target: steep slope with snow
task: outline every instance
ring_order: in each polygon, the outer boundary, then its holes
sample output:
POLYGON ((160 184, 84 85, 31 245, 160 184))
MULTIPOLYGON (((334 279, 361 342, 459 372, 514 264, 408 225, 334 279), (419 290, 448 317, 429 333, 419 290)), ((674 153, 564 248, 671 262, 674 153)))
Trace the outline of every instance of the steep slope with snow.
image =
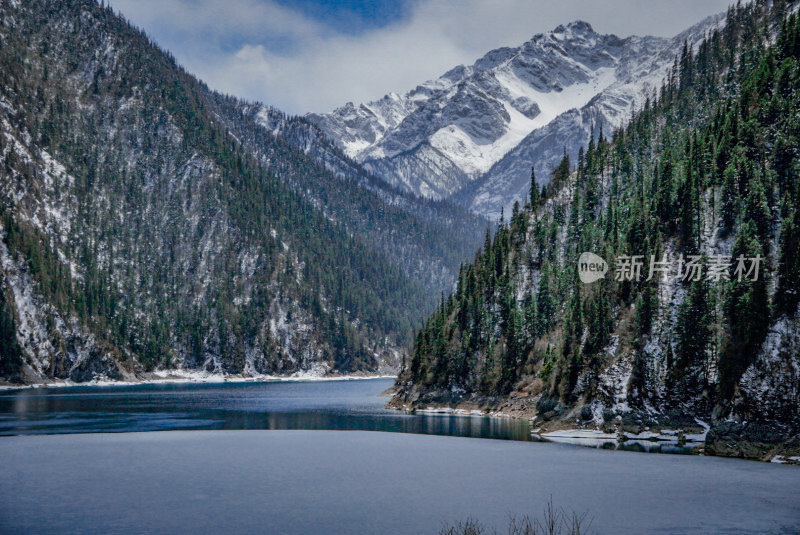
POLYGON ((249 105, 215 94, 118 15, 93 0, 0 2, 0 382, 140 378, 153 371, 179 368, 248 375, 316 370, 373 371, 394 363, 415 322, 452 278, 462 259, 448 253, 445 230, 430 219, 423 221, 386 198, 386 207, 365 187, 337 175, 296 145, 271 134, 251 118, 226 112, 249 105), (350 193, 345 199, 360 208, 342 211, 320 198, 340 185, 350 193), (425 241, 429 223, 441 232, 437 240, 425 241), (393 239, 397 253, 383 245, 393 239), (313 183, 316 195, 305 192, 313 183))

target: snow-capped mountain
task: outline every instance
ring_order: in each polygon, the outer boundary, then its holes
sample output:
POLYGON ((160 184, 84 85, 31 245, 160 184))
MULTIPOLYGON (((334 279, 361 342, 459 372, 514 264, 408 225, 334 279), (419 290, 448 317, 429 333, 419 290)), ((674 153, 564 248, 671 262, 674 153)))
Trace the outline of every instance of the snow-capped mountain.
POLYGON ((641 102, 659 86, 686 38, 692 43, 702 38, 704 31, 718 23, 721 17, 712 17, 673 38, 641 37, 621 37, 597 34, 587 22, 577 21, 536 36, 519 47, 494 49, 470 66, 457 66, 436 80, 428 81, 402 96, 392 93, 380 100, 357 106, 350 102, 328 114, 308 116, 349 155, 391 183, 428 197, 443 198, 452 196, 475 211, 495 218, 501 208, 527 193, 531 167, 535 162, 539 179, 545 182, 565 146, 571 153, 588 140, 590 123, 616 128, 630 116, 634 102, 641 102))
POLYGON ((564 148, 573 159, 581 146, 585 146, 591 135, 597 136, 601 129, 609 135, 629 119, 635 107, 641 107, 649 97, 652 102, 654 92, 658 90, 674 64, 676 56, 680 54, 685 43, 690 47, 697 45, 709 31, 724 20, 721 14, 706 19, 667 41, 635 37, 627 38, 626 55, 615 68, 614 81, 592 98, 584 106, 567 110, 543 127, 535 129, 478 180, 467 185, 456 197, 459 202, 478 213, 496 218, 503 207, 508 212, 516 200, 523 202, 529 191, 531 167, 535 167, 537 179, 541 185, 550 180, 552 170, 562 157, 564 148))

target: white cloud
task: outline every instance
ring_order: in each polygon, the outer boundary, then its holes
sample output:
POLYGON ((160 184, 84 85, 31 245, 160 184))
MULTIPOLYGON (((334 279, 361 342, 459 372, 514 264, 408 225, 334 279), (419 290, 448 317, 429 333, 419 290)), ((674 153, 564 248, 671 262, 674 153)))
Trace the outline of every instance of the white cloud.
POLYGON ((406 19, 357 35, 348 34, 268 0, 112 0, 112 5, 175 55, 179 62, 215 89, 253 100, 259 100, 292 113, 329 110, 348 101, 363 102, 381 97, 390 91, 403 92, 462 63, 470 64, 489 50, 502 46, 518 46, 536 33, 547 31, 562 23, 578 19, 589 21, 597 31, 625 36, 633 34, 672 36, 704 17, 725 9, 729 0, 673 0, 661 2, 626 0, 494 0, 421 0, 411 5, 406 19))

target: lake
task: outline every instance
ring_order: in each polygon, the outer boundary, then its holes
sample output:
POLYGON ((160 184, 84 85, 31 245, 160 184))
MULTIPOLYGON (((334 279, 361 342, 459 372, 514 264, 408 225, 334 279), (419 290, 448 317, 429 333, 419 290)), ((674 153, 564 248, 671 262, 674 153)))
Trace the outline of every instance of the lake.
POLYGON ((0 433, 13 436, 0 437, 0 533, 174 533, 399 534, 436 533, 443 523, 472 517, 491 527, 504 527, 510 514, 537 516, 549 499, 569 511, 588 512, 595 533, 800 533, 800 467, 697 456, 652 455, 528 441, 527 423, 493 418, 446 415, 410 415, 382 409, 387 399, 377 395, 391 385, 391 379, 349 381, 142 385, 118 387, 72 387, 0 391, 0 433))
POLYGON ((409 414, 384 408, 388 398, 379 395, 395 383, 390 377, 381 379, 205 383, 163 383, 117 386, 85 386, 34 388, 0 391, 0 435, 215 429, 219 430, 246 429, 363 430, 521 440, 530 440, 530 429, 527 421, 437 414, 409 414))

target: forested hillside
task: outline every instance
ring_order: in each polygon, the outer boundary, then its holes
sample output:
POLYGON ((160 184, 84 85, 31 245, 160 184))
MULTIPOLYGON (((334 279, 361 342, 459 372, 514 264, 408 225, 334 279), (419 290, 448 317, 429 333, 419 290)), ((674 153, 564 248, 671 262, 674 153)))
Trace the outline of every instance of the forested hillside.
POLYGON ((341 372, 378 370, 396 360, 397 348, 407 341, 412 325, 434 306, 434 295, 449 285, 465 251, 474 247, 469 236, 453 239, 453 228, 479 229, 484 223, 453 208, 450 220, 422 219, 419 209, 395 209, 352 180, 335 174, 287 141, 243 120, 233 123, 236 100, 213 93, 120 16, 91 0, 43 1, 0 3, 0 327, 0 376, 14 382, 36 382, 51 379, 136 378, 149 371, 179 367, 225 373, 286 373, 313 367, 341 372), (369 206, 358 211, 337 211, 318 196, 349 194, 369 206), (390 250, 393 235, 399 250, 390 250))
MULTIPOLYGON (((312 124, 300 117, 289 117, 279 111, 260 104, 249 104, 232 97, 215 95, 219 106, 219 112, 242 145, 286 184, 309 200, 329 217, 401 266, 408 276, 417 281, 433 296, 451 291, 460 264, 474 253, 489 222, 450 202, 430 200, 400 191, 367 172, 338 149, 312 124)), ((436 299, 429 304, 432 311, 436 299)))
POLYGON ((691 422, 698 417, 715 422, 706 448, 728 454, 711 437, 731 432, 755 441, 784 442, 800 429, 800 319, 798 312, 800 274, 800 27, 796 3, 759 1, 729 9, 724 27, 710 33, 695 51, 686 45, 659 91, 643 103, 625 128, 615 132, 596 131, 575 163, 565 156, 546 189, 533 188, 527 205, 516 209, 470 263, 462 267, 457 288, 416 334, 414 352, 398 381, 397 406, 476 403, 491 407, 524 408, 547 426, 568 422, 601 427, 617 422, 644 425, 691 422), (588 251, 607 260, 609 272, 591 285, 579 280, 579 256, 588 251), (639 258, 641 278, 625 268, 639 258))

